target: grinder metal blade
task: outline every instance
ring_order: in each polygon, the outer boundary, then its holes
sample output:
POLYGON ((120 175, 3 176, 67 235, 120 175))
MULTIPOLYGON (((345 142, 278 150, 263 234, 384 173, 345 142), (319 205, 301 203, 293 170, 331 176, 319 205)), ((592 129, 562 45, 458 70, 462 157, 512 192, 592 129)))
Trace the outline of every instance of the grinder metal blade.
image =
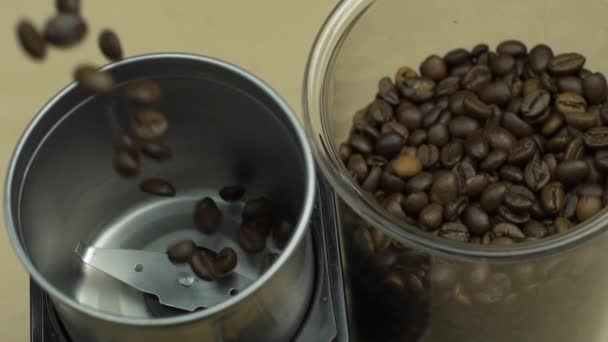
POLYGON ((201 280, 193 273, 188 265, 178 265, 172 264, 165 253, 138 250, 116 249, 111 249, 92 247, 80 243, 74 251, 86 264, 119 280, 143 292, 157 296, 161 304, 187 311, 194 311, 199 308, 208 308, 228 299, 248 287, 253 281, 239 273, 238 265, 231 275, 213 282, 201 280))

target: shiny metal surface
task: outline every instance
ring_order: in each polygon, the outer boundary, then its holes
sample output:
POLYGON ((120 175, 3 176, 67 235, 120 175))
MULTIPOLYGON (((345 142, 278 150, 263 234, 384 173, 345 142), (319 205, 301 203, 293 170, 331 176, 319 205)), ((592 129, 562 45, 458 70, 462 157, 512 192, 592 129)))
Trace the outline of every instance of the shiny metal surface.
MULTIPOLYGON (((90 96, 75 86, 68 87, 43 108, 25 133, 17 148, 8 173, 5 197, 7 225, 18 255, 34 279, 50 295, 73 340, 80 341, 164 341, 170 339, 185 341, 231 341, 288 340, 295 332, 308 308, 313 284, 314 266, 311 242, 306 230, 314 199, 314 168, 309 149, 297 120, 289 108, 271 89, 249 74, 228 64, 198 56, 167 54, 142 56, 122 61, 109 68, 121 85, 130 80, 151 77, 159 82, 164 95, 159 108, 168 114, 171 125, 166 140, 175 153, 172 162, 160 163, 144 160, 142 177, 160 177, 170 180, 177 189, 178 197, 170 199, 155 198, 138 191, 138 181, 122 179, 115 175, 111 166, 111 134, 103 109, 110 99, 90 96), (276 261, 264 274, 255 266, 262 267, 262 256, 247 258, 254 283, 229 300, 204 311, 167 318, 151 318, 140 292, 99 271, 85 266, 73 252, 79 242, 101 248, 162 251, 179 235, 192 233, 192 203, 197 198, 216 194, 220 186, 234 183, 245 184, 249 197, 268 196, 277 205, 276 210, 297 223, 295 235, 276 261)), ((200 237, 212 246, 223 241, 223 236, 200 237)), ((226 228, 225 236, 232 241, 230 229, 226 228)), ((118 113, 129 109, 123 102, 118 113)))

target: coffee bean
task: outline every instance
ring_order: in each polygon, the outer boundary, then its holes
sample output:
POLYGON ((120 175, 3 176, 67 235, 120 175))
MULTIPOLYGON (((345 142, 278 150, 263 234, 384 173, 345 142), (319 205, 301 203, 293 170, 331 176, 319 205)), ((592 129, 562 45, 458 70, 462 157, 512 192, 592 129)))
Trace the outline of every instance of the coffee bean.
POLYGON ((568 112, 564 113, 565 121, 573 128, 583 130, 587 130, 597 125, 598 121, 598 118, 596 114, 592 112, 568 112))
POLYGON ((464 148, 462 143, 453 141, 443 146, 441 150, 440 157, 441 163, 443 167, 450 168, 454 167, 458 162, 460 162, 464 154, 464 148))
POLYGON ((435 124, 429 128, 428 133, 428 140, 430 144, 440 147, 448 143, 450 138, 448 128, 445 124, 435 124))
POLYGON ((129 99, 137 104, 142 105, 152 105, 156 103, 160 100, 161 96, 161 91, 159 85, 155 81, 149 80, 137 80, 129 83, 126 88, 126 94, 129 99))
POLYGON ((424 168, 430 169, 437 165, 439 158, 439 152, 438 148, 434 145, 420 145, 417 150, 416 156, 421 162, 424 168))
POLYGON ((548 233, 546 227, 541 223, 535 220, 531 220, 526 223, 525 224, 523 228, 523 232, 527 237, 542 238, 548 235, 548 233))
POLYGON ((562 184, 557 182, 553 182, 546 185, 542 190, 540 199, 544 210, 550 214, 554 215, 558 213, 564 207, 565 201, 565 193, 564 188, 562 184))
POLYGON ((138 138, 148 141, 153 141, 162 138, 168 129, 168 121, 163 113, 153 110, 143 110, 136 112, 134 118, 133 131, 138 138))
POLYGON ((469 203, 468 197, 461 196, 445 205, 444 210, 444 217, 445 221, 456 221, 466 208, 469 203))
POLYGON ((350 145, 354 151, 359 152, 363 154, 370 154, 372 151, 373 147, 372 143, 369 138, 363 135, 359 134, 352 134, 349 140, 350 145))
POLYGON ((110 73, 106 71, 100 71, 90 65, 85 64, 77 67, 74 72, 74 79, 85 89, 94 93, 105 94, 111 93, 115 87, 115 83, 114 79, 110 73))
POLYGON ((581 197, 588 196, 600 197, 604 194, 604 189, 602 185, 599 184, 589 183, 578 184, 574 189, 575 193, 579 196, 581 197))
POLYGON ((552 58, 549 62, 547 66, 548 71, 554 75, 561 76, 577 74, 581 69, 585 63, 585 57, 579 54, 575 53, 563 53, 552 58))
POLYGON ((447 53, 443 58, 446 64, 451 67, 467 62, 469 60, 470 56, 469 52, 464 49, 460 48, 458 49, 452 50, 447 53))
POLYGON ((425 192, 429 190, 433 182, 433 175, 429 172, 422 172, 417 175, 413 177, 408 180, 405 187, 405 191, 409 193, 420 192, 425 192))
POLYGON ((406 79, 403 84, 403 86, 399 89, 401 93, 405 98, 418 103, 426 101, 432 98, 434 94, 435 84, 433 80, 427 78, 421 77, 406 79))
POLYGON ((564 93, 568 92, 573 93, 580 95, 583 95, 583 83, 580 77, 574 76, 564 76, 566 77, 561 77, 557 79, 557 85, 560 92, 564 93))
POLYGON ((224 248, 218 253, 217 257, 212 260, 212 267, 214 272, 218 278, 224 277, 229 274, 235 269, 238 262, 238 257, 236 253, 233 249, 228 247, 229 248, 224 248))
POLYGON ((490 70, 487 66, 483 65, 476 65, 471 68, 464 76, 461 81, 462 86, 464 89, 476 91, 480 89, 485 84, 492 80, 492 75, 490 70))
MULTIPOLYGON (((398 153, 401 149, 404 142, 403 138, 400 134, 396 133, 388 133, 383 135, 376 141, 375 148, 375 153, 389 158, 398 153)), ((352 143, 352 136, 351 138, 351 145, 352 143)), ((364 151, 358 150, 362 153, 364 151)))
POLYGON ((587 105, 585 99, 581 96, 575 93, 568 92, 559 94, 555 101, 557 110, 564 114, 581 113, 585 113, 587 105))
POLYGON ((81 4, 80 0, 57 0, 56 3, 56 9, 58 12, 75 14, 79 14, 80 12, 81 4))
POLYGON ((468 228, 471 233, 477 235, 481 235, 490 230, 491 226, 489 217, 487 213, 475 205, 469 205, 465 210, 463 214, 463 222, 468 228))
POLYGON ((555 80, 552 76, 545 72, 540 77, 541 84, 544 89, 553 94, 557 93, 559 91, 558 86, 558 85, 555 80))
POLYGON ((485 136, 491 148, 497 150, 501 149, 504 150, 509 150, 513 147, 515 143, 515 139, 513 135, 507 130, 499 126, 490 127, 485 130, 485 136))
POLYGON ((397 86, 403 86, 405 81, 405 80, 418 77, 418 75, 416 71, 409 67, 405 66, 400 68, 399 68, 395 76, 395 82, 397 86))
POLYGON ((392 215, 402 220, 405 220, 406 216, 401 205, 403 200, 403 194, 399 193, 393 193, 381 201, 382 207, 392 215))
POLYGON ((513 224, 509 223, 499 223, 493 227, 493 233, 498 237, 508 237, 515 240, 521 239, 525 239, 525 234, 521 231, 519 227, 513 224))
POLYGON ((165 161, 172 158, 172 152, 170 147, 161 141, 147 141, 142 144, 142 153, 146 156, 150 158, 155 159, 159 161, 165 161))
POLYGON ((449 171, 440 171, 438 174, 431 187, 430 194, 431 201, 439 204, 444 205, 452 201, 457 198, 458 194, 458 182, 457 178, 455 174, 449 171))
POLYGON ((217 206, 214 200, 208 197, 206 197, 196 203, 195 207, 194 216, 194 220, 195 224, 200 231, 206 234, 210 234, 214 233, 218 231, 222 223, 223 219, 223 215, 221 211, 217 206))
POLYGON ((491 243, 492 245, 501 246, 509 246, 514 244, 514 240, 511 238, 504 236, 500 236, 502 237, 497 237, 492 240, 491 243))
POLYGON ((513 185, 507 189, 504 195, 504 204, 514 211, 521 212, 525 212, 529 210, 533 205, 536 200, 534 194, 530 190, 525 187, 518 185, 513 185))
POLYGON ((526 56, 527 50, 526 46, 521 42, 516 40, 507 40, 502 42, 498 45, 496 49, 497 53, 510 55, 514 57, 522 57, 526 56))
POLYGON ((562 135, 556 134, 555 136, 548 141, 547 140, 546 146, 547 150, 551 152, 559 152, 564 151, 567 146, 571 140, 571 138, 567 135, 562 135))
POLYGON ((443 220, 443 208, 440 204, 432 203, 424 207, 420 212, 418 219, 420 224, 428 230, 434 230, 438 228, 442 224, 443 220))
POLYGON ((489 148, 488 143, 485 136, 482 131, 478 130, 470 134, 466 139, 464 144, 466 153, 470 156, 478 160, 485 158, 489 152, 489 148))
POLYGON ((420 129, 415 129, 410 135, 407 141, 407 144, 411 146, 418 146, 426 142, 428 137, 428 133, 426 130, 420 129))
POLYGON ((367 164, 364 158, 361 154, 352 154, 347 163, 347 168, 356 181, 360 182, 366 177, 369 171, 367 164))
POLYGON ((553 135, 562 125, 564 121, 563 115, 557 112, 552 112, 545 122, 542 127, 541 131, 543 135, 548 136, 553 135))
POLYGON ((116 172, 123 177, 128 177, 126 178, 135 177, 139 173, 140 167, 140 160, 139 155, 136 150, 131 147, 122 145, 119 145, 114 148, 113 161, 113 165, 116 172))
POLYGON ((229 186, 225 186, 223 187, 219 190, 219 194, 222 199, 227 202, 234 202, 239 201, 241 200, 245 193, 245 189, 243 186, 239 185, 233 185, 229 186))
POLYGON ((553 52, 551 48, 543 44, 540 44, 535 46, 535 47, 531 49, 528 57, 528 61, 532 69, 537 72, 541 73, 545 71, 549 63, 549 61, 553 59, 553 52))
POLYGON ((567 231, 572 227, 572 223, 566 218, 562 217, 557 217, 553 223, 554 229, 556 233, 563 233, 567 231))
POLYGON ((515 136, 518 137, 523 137, 528 136, 533 134, 534 130, 532 126, 515 114, 511 112, 505 112, 502 117, 502 124, 504 128, 505 128, 515 136))
POLYGON ((508 54, 498 54, 492 61, 491 59, 490 65, 492 72, 497 75, 500 76, 504 75, 512 71, 515 67, 515 58, 508 54))
POLYGON ((405 181, 394 175, 388 172, 383 172, 380 178, 380 188, 389 193, 397 192, 401 192, 405 190, 406 185, 405 181))
POLYGON ((373 166, 371 170, 365 179, 361 184, 362 189, 363 189, 369 192, 373 192, 377 190, 378 186, 379 186, 382 173, 382 168, 379 166, 373 166))
POLYGON ((530 212, 521 212, 515 211, 504 205, 501 205, 498 209, 499 215, 506 221, 510 223, 516 224, 518 225, 526 223, 530 218, 530 212))
POLYGON ((604 172, 603 172, 598 168, 594 158, 590 156, 585 156, 583 160, 585 161, 589 169, 589 175, 587 179, 587 182, 591 183, 595 183, 599 184, 604 182, 604 172))
POLYGON ((407 104, 401 104, 397 110, 397 117, 398 121, 411 130, 416 129, 422 127, 423 114, 417 107, 407 104))
POLYGON ((502 167, 501 168, 499 174, 502 179, 510 182, 517 183, 522 183, 524 180, 524 175, 523 171, 519 167, 511 165, 506 165, 502 167))
POLYGON ((520 111, 523 100, 521 97, 514 97, 509 100, 509 101, 506 108, 506 111, 511 111, 509 112, 517 113, 520 111))
POLYGON ((565 195, 564 201, 564 205, 561 212, 561 216, 565 217, 569 219, 573 219, 575 217, 578 204, 578 198, 577 194, 573 192, 570 192, 565 195))
POLYGON ((474 118, 479 119, 485 119, 489 118, 492 112, 490 107, 485 103, 479 99, 476 95, 470 95, 465 98, 463 103, 464 109, 468 115, 474 118))
POLYGON ((140 184, 141 191, 154 195, 165 197, 174 197, 176 192, 174 187, 171 184, 164 180, 159 178, 151 178, 143 180, 140 184))
POLYGON ((585 161, 581 160, 566 160, 558 164, 556 171, 556 176, 564 185, 568 186, 572 186, 577 184, 581 182, 586 179, 589 173, 589 168, 585 161))
POLYGON ((521 108, 521 111, 523 118, 529 121, 534 119, 543 114, 550 104, 551 98, 550 94, 544 89, 540 89, 524 97, 521 108))
POLYGON ((167 253, 168 257, 172 263, 183 263, 188 262, 195 251, 196 247, 195 243, 191 240, 184 240, 176 243, 167 249, 167 253))
POLYGON ((596 149, 608 147, 608 127, 593 127, 586 132, 583 137, 586 146, 593 149, 598 148, 596 149))
POLYGON ((257 220, 261 218, 267 218, 272 216, 272 202, 270 199, 263 197, 258 198, 250 199, 245 204, 242 211, 242 218, 245 222, 249 221, 253 221, 257 220))
POLYGON ((389 122, 393 117, 393 109, 390 104, 385 101, 381 99, 377 99, 371 103, 368 108, 367 113, 367 117, 375 123, 382 124, 389 122))
POLYGON ((422 209, 428 205, 429 201, 428 196, 426 192, 415 192, 406 196, 403 200, 402 206, 406 213, 410 215, 414 215, 415 216, 419 214, 422 209))
POLYGON ((465 194, 471 197, 476 197, 481 194, 482 191, 488 186, 489 182, 487 175, 483 174, 478 174, 465 180, 465 194))
POLYGON ((490 212, 496 211, 502 203, 507 189, 506 185, 503 183, 492 183, 487 186, 482 193, 480 197, 480 205, 483 210, 490 212))
POLYGON ((452 95, 458 91, 460 87, 460 78, 452 76, 442 79, 437 85, 435 89, 435 97, 441 97, 448 96, 452 95))
POLYGON ((118 37, 114 31, 108 29, 104 29, 99 35, 98 40, 98 45, 103 54, 107 58, 111 61, 115 61, 119 60, 123 58, 123 52, 122 47, 120 41, 118 37))
POLYGON ((603 204, 601 198, 596 196, 584 196, 579 199, 577 207, 576 215, 578 220, 582 222, 590 218, 599 212, 603 208, 603 204))
POLYGON ((537 91, 542 89, 541 81, 540 80, 535 78, 531 78, 531 79, 526 80, 523 85, 522 93, 524 97, 524 98, 537 91))
POLYGON ((249 224, 245 223, 241 225, 238 231, 237 240, 240 247, 244 250, 249 253, 258 253, 264 250, 266 246, 266 238, 249 224))
POLYGON ((64 48, 73 46, 83 40, 86 35, 89 27, 79 15, 67 13, 59 13, 47 21, 44 32, 44 36, 47 42, 57 47, 64 48))
POLYGON ((439 230, 439 236, 450 240, 462 242, 466 242, 469 240, 470 234, 466 226, 460 223, 453 222, 449 222, 443 224, 439 230))
POLYGON ((608 97, 608 85, 606 79, 603 74, 599 73, 595 73, 590 75, 583 80, 583 87, 585 96, 589 102, 592 105, 604 103, 608 97))
POLYGON ((576 160, 581 159, 584 155, 584 143, 582 138, 578 137, 571 140, 568 144, 565 150, 564 156, 565 160, 576 160))
POLYGON ((600 150, 595 153, 595 161, 596 165, 600 170, 604 172, 608 172, 608 150, 600 150))
POLYGON ((17 25, 17 37, 23 50, 32 58, 36 60, 43 60, 46 56, 46 43, 42 35, 38 32, 34 26, 30 21, 26 19, 21 19, 17 25))
POLYGON ((477 121, 473 119, 466 116, 457 116, 452 119, 448 125, 449 132, 454 136, 460 138, 465 138, 478 128, 479 126, 477 121))
POLYGON ((510 101, 511 97, 511 88, 507 84, 507 83, 501 80, 496 81, 487 83, 482 86, 479 91, 479 96, 482 101, 489 104, 495 104, 500 106, 504 106, 510 101))
POLYGON ((464 101, 467 97, 476 95, 472 92, 467 90, 461 90, 453 94, 450 98, 449 105, 449 109, 453 114, 458 115, 463 115, 468 114, 464 107, 464 101))
POLYGON ((384 124, 381 129, 381 134, 394 133, 400 134, 404 141, 406 141, 407 140, 409 136, 409 132, 408 128, 404 125, 396 121, 391 121, 384 124))
POLYGON ((213 258, 210 253, 206 252, 203 250, 195 250, 190 259, 190 266, 193 272, 201 279, 208 281, 213 281, 218 279, 219 277, 215 272, 212 265, 212 260, 213 258))
POLYGON ((513 164, 520 165, 526 163, 531 160, 534 155, 537 151, 536 144, 532 138, 526 137, 516 142, 513 146, 509 151, 508 162, 513 164))
POLYGON ((379 81, 378 88, 378 95, 385 101, 393 105, 398 105, 400 101, 398 92, 395 86, 392 81, 389 77, 384 77, 379 81))
POLYGON ((431 55, 424 60, 420 67, 420 72, 423 77, 429 78, 435 81, 439 81, 443 79, 447 76, 448 72, 446 64, 441 57, 435 55, 431 55))
POLYGON ((391 162, 392 169, 395 174, 401 177, 411 177, 416 175, 422 171, 422 164, 420 160, 414 156, 404 155, 396 158, 391 162))

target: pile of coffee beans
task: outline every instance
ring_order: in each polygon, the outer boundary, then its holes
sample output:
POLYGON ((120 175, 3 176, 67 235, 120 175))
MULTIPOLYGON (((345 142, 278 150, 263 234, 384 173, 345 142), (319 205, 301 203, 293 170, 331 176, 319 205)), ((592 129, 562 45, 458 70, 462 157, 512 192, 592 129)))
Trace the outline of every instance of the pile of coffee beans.
MULTIPOLYGON (((264 197, 244 201, 242 212, 242 220, 237 239, 241 248, 249 253, 259 253, 265 249, 268 235, 272 232, 272 238, 275 245, 279 248, 283 248, 292 236, 294 228, 287 220, 276 222, 272 207, 272 202, 264 197)), ((189 263, 194 273, 203 280, 213 281, 228 275, 234 270, 237 264, 237 254, 232 248, 224 248, 218 253, 202 247, 198 247, 192 240, 184 240, 176 243, 167 249, 167 255, 172 262, 177 264, 184 263, 189 263)), ((205 235, 213 234, 219 232, 223 221, 223 213, 214 200, 208 196, 196 202, 193 217, 194 225, 205 235)), ((238 204, 242 203, 245 192, 245 188, 239 185, 232 185, 221 188, 219 192, 220 197, 227 203, 238 204)))
POLYGON ((478 244, 505 245, 542 238, 566 231, 598 213, 608 202, 604 172, 608 171, 608 85, 604 75, 584 69, 586 58, 578 53, 555 53, 548 45, 540 44, 529 49, 521 41, 509 40, 500 43, 494 52, 485 44, 479 44, 469 51, 461 48, 450 51, 443 56, 431 55, 420 64, 420 74, 410 67, 401 67, 393 79, 386 77, 379 80, 377 96, 367 107, 355 113, 351 133, 347 141, 339 146, 339 156, 356 182, 392 215, 423 230, 447 239, 478 244))

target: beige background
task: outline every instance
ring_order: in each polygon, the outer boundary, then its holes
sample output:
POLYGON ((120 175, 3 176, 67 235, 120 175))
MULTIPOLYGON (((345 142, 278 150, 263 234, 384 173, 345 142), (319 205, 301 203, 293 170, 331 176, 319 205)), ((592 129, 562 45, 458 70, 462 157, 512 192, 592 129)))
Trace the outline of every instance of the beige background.
MULTIPOLYGON (((26 58, 15 42, 14 25, 20 17, 28 17, 40 27, 53 12, 52 1, 12 0, 0 0, 0 45, 2 49, 0 60, 0 167, 2 181, 13 148, 23 129, 43 104, 70 81, 72 67, 79 62, 105 63, 96 46, 96 33, 104 27, 112 27, 121 37, 127 55, 155 52, 189 52, 218 57, 246 68, 266 81, 285 97, 299 114, 302 78, 308 53, 318 30, 336 1, 326 0, 83 0, 83 12, 89 23, 89 34, 84 44, 72 50, 64 51, 51 50, 44 63, 35 63, 26 58)), ((2 227, 0 231, 0 269, 2 276, 0 283, 0 340, 8 342, 17 341, 29 341, 29 285, 27 275, 7 241, 7 235, 2 227)))

